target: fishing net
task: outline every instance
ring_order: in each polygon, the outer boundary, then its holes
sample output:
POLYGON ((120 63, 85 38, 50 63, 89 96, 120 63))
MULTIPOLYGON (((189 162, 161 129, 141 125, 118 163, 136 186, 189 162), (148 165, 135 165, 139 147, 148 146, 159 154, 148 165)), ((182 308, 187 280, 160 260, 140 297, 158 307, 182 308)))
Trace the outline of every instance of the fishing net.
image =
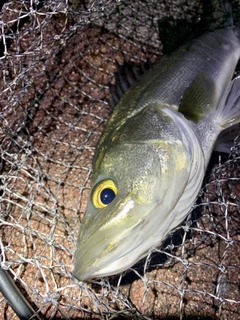
MULTIPOLYGON (((196 204, 184 223, 171 234, 160 248, 155 250, 125 274, 84 283, 78 282, 71 273, 78 231, 85 211, 90 188, 91 164, 94 149, 111 111, 108 102, 110 96, 108 84, 113 82, 117 62, 127 61, 137 65, 147 61, 155 62, 161 56, 161 44, 158 39, 157 20, 164 16, 199 20, 202 8, 200 1, 173 0, 159 1, 130 1, 104 0, 100 1, 54 0, 2 1, 0 25, 0 61, 1 69, 0 88, 0 238, 1 268, 7 271, 41 319, 234 319, 240 319, 240 221, 239 217, 240 201, 240 140, 237 136, 230 155, 217 154, 212 162, 196 204)), ((17 318, 2 295, 0 301, 1 319, 13 319, 17 318)))

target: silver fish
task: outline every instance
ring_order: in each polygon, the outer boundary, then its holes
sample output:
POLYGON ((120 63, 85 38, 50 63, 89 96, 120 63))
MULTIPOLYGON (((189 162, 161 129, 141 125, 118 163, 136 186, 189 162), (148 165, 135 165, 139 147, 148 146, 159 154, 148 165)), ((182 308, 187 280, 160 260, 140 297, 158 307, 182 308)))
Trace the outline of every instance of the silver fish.
POLYGON ((112 275, 125 271, 146 255, 153 248, 159 245, 171 230, 180 224, 189 212, 199 192, 214 145, 220 133, 240 121, 240 77, 231 80, 240 56, 240 27, 235 28, 231 26, 209 32, 188 43, 164 58, 150 70, 143 75, 124 95, 115 109, 101 137, 95 153, 93 164, 92 187, 86 213, 81 226, 78 240, 73 274, 78 279, 83 281, 88 279, 112 275))

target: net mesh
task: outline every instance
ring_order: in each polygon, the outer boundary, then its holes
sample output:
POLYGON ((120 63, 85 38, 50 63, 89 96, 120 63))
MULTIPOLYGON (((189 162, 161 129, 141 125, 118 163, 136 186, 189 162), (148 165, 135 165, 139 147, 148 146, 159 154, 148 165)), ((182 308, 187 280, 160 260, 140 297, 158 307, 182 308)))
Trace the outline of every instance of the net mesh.
MULTIPOLYGON (((43 319, 188 319, 240 319, 240 232, 239 228, 240 190, 240 140, 237 136, 229 157, 219 154, 211 166, 198 200, 185 222, 172 233, 161 247, 152 252, 125 275, 95 280, 87 284, 75 281, 71 273, 78 231, 85 210, 89 192, 92 160, 94 149, 111 111, 107 101, 110 97, 108 86, 116 70, 116 62, 130 61, 135 64, 149 60, 154 63, 160 57, 161 45, 158 39, 157 20, 163 16, 187 19, 198 19, 201 13, 201 1, 155 1, 116 1, 110 0, 88 1, 66 0, 29 0, 2 1, 0 25, 0 62, 1 68, 0 91, 0 227, 1 267, 8 271, 23 294, 43 319)), ((5 299, 1 296, 0 305, 2 312, 1 319, 17 319, 5 299)))

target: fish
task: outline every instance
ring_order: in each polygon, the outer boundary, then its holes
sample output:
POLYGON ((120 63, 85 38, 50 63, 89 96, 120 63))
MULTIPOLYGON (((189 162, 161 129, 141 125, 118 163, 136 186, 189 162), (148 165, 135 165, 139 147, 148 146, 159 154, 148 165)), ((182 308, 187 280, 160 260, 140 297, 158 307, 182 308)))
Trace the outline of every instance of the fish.
POLYGON ((115 275, 127 270, 144 257, 153 249, 160 245, 170 232, 182 223, 191 209, 201 188, 207 166, 219 135, 240 122, 240 77, 233 77, 240 55, 240 25, 234 26, 230 17, 227 24, 204 33, 172 49, 176 43, 175 36, 179 30, 186 30, 183 25, 162 23, 168 34, 164 57, 137 80, 123 95, 114 110, 100 138, 93 157, 92 185, 85 215, 81 224, 76 249, 73 272, 74 277, 80 281, 88 281, 92 279, 115 275), (171 34, 173 39, 171 45, 171 34))

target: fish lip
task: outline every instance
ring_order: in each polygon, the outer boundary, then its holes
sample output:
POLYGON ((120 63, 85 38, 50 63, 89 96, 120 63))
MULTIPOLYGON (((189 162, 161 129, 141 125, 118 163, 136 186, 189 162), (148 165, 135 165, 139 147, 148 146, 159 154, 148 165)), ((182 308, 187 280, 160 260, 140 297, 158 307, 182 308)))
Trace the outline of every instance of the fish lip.
MULTIPOLYGON (((100 269, 95 265, 89 268, 81 268, 86 270, 84 270, 78 269, 76 263, 72 273, 78 280, 83 281, 90 280, 94 278, 99 278, 110 275, 108 270, 107 272, 108 268, 110 270, 124 258, 130 254, 132 254, 130 253, 136 249, 132 249, 126 253, 122 254, 120 257, 116 258, 110 262, 109 263, 105 263, 100 269)), ((115 275, 121 272, 121 269, 120 271, 116 270, 116 271, 111 274, 111 275, 115 275)))
MULTIPOLYGON (((111 233, 110 236, 106 235, 105 241, 106 245, 105 246, 103 236, 99 238, 101 239, 98 244, 95 237, 95 231, 91 232, 86 238, 83 234, 80 242, 78 244, 78 249, 76 253, 73 274, 78 280, 83 281, 106 276, 117 274, 126 270, 132 266, 135 262, 139 244, 136 246, 131 246, 128 248, 125 239, 129 237, 133 231, 133 229, 139 228, 145 221, 144 217, 140 218, 136 218, 133 221, 132 226, 124 229, 124 234, 116 230, 115 234, 112 225, 110 229, 111 233), (99 244, 101 248, 101 241, 105 250, 101 251, 97 248, 99 244), (91 236, 94 239, 92 247, 88 243, 92 241, 91 236), (134 257, 131 256, 134 251, 135 253, 134 257), (122 267, 122 262, 124 262, 124 267, 122 267), (106 249, 106 254, 103 253, 106 249), (93 251, 95 246, 95 252, 93 251)), ((135 210, 136 202, 128 195, 121 204, 118 219, 123 219, 131 210, 135 210)), ((102 230, 102 235, 109 230, 107 223, 102 230)), ((146 216, 152 209, 151 205, 148 210, 144 210, 146 216)), ((112 222, 115 221, 113 217, 112 222)), ((118 221, 116 217, 116 224, 118 221)), ((140 259, 141 255, 139 255, 140 259)))
MULTIPOLYGON (((91 280, 95 278, 99 278, 107 276, 114 276, 128 270, 130 267, 134 265, 135 258, 133 259, 129 259, 128 265, 128 267, 127 268, 125 263, 123 268, 121 267, 122 263, 123 262, 129 258, 129 255, 131 258, 131 253, 137 249, 137 247, 136 247, 131 250, 130 250, 126 253, 122 254, 122 256, 117 258, 109 263, 110 264, 106 264, 100 269, 98 269, 95 265, 92 269, 90 268, 89 267, 87 272, 80 272, 80 270, 76 271, 75 269, 77 269, 75 265, 75 267, 72 273, 75 277, 76 278, 81 281, 87 281, 91 280), (113 267, 115 271, 111 271, 113 270, 113 267)), ((138 261, 145 255, 143 254, 139 257, 138 261)))
MULTIPOLYGON (((100 270, 95 267, 91 268, 88 268, 87 271, 83 272, 75 270, 77 268, 75 267, 73 271, 74 272, 72 272, 75 277, 76 278, 81 281, 87 281, 91 280, 95 278, 100 278, 105 276, 105 272, 104 274, 102 270, 106 270, 105 269, 110 267, 111 268, 110 266, 121 258, 117 259, 113 262, 107 266, 104 267, 100 269, 100 270)), ((116 274, 118 273, 117 271, 116 274)))

